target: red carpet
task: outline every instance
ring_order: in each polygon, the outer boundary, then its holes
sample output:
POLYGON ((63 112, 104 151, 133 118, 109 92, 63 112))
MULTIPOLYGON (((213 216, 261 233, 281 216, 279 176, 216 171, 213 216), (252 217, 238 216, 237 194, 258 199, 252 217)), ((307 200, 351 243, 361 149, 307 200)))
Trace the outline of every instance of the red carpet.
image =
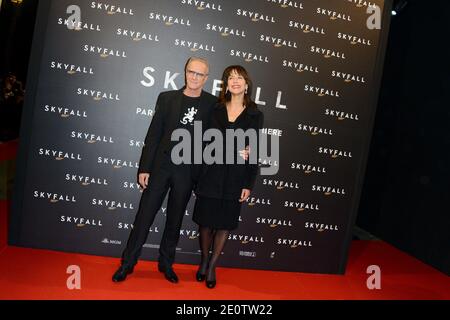
POLYGON ((450 279, 443 274, 381 241, 353 241, 346 276, 325 275, 218 268, 218 283, 216 288, 212 290, 194 280, 196 266, 175 264, 174 268, 179 274, 180 284, 172 284, 166 281, 158 271, 156 263, 143 261, 138 264, 134 272, 125 282, 118 284, 112 283, 111 276, 118 265, 119 259, 6 246, 6 221, 7 205, 5 201, 0 201, 1 244, 0 248, 0 299, 185 299, 189 300, 204 299, 233 299, 270 300, 313 299, 450 299, 450 279), (367 267, 374 264, 381 267, 381 290, 370 290, 366 287, 367 267), (68 265, 78 265, 81 269, 81 290, 68 290, 65 282, 69 276, 66 272, 68 265))
MULTIPOLYGON (((450 299, 450 281, 447 276, 408 255, 381 241, 352 241, 346 276, 325 275, 218 268, 217 277, 218 284, 214 290, 207 289, 204 284, 196 282, 194 278, 196 267, 191 265, 174 265, 181 282, 175 285, 167 282, 157 270, 157 263, 143 261, 138 264, 134 272, 125 282, 118 284, 112 282, 111 277, 119 263, 119 259, 23 248, 7 246, 7 223, 8 203, 0 200, 0 299, 181 299, 185 300, 208 299, 284 300, 301 299, 450 299), (378 265, 381 269, 381 290, 369 290, 365 284, 369 276, 366 272, 368 265, 378 265), (69 265, 78 265, 81 269, 81 290, 67 290, 66 282, 69 275, 66 271, 69 265)), ((14 158, 17 151, 18 140, 14 142, 0 145, 0 161, 14 158)))

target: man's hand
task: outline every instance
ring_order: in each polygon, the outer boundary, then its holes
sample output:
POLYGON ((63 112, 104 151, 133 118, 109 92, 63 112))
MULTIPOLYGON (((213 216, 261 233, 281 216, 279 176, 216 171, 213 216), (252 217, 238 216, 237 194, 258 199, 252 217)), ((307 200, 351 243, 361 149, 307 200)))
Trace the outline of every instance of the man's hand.
POLYGON ((140 173, 138 177, 139 182, 140 186, 144 189, 147 187, 150 175, 149 173, 140 173))
POLYGON ((246 189, 242 189, 241 196, 239 200, 239 202, 243 202, 247 200, 250 195, 251 191, 252 190, 246 189))

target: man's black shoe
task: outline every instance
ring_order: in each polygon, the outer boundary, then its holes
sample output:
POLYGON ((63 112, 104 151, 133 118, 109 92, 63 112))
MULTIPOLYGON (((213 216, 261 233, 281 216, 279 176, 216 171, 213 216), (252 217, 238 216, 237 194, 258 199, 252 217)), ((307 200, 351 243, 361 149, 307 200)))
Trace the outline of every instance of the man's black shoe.
POLYGON ((160 266, 158 266, 158 270, 163 273, 164 273, 165 278, 169 281, 173 283, 178 283, 179 280, 176 274, 172 268, 164 268, 160 266))
POLYGON ((126 267, 122 265, 121 265, 117 271, 114 274, 112 278, 112 281, 115 282, 121 282, 125 280, 128 274, 131 274, 133 271, 133 267, 126 267))

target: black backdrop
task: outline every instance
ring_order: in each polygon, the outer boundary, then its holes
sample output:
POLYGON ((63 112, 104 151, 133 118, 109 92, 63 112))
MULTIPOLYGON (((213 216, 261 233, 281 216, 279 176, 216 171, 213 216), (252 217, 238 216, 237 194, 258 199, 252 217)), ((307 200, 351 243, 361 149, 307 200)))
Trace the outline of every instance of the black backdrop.
MULTIPOLYGON (((120 257, 129 234, 140 197, 136 182, 136 167, 157 94, 162 91, 181 87, 183 83, 182 69, 187 58, 192 55, 207 57, 211 64, 211 74, 205 89, 213 93, 222 70, 229 64, 242 64, 248 69, 255 83, 254 97, 265 115, 267 135, 279 134, 280 158, 270 163, 279 167, 276 176, 261 176, 251 197, 242 212, 240 228, 230 236, 221 264, 226 266, 326 273, 344 272, 371 132, 388 23, 389 6, 381 1, 279 1, 181 1, 133 1, 96 4, 91 1, 75 1, 81 10, 80 30, 70 30, 63 24, 70 1, 41 1, 36 25, 19 157, 17 182, 10 227, 10 244, 24 246, 120 257), (383 10, 383 32, 366 28, 367 6, 376 2, 383 10)), ((193 201, 187 207, 176 262, 195 263, 198 258, 196 225, 190 219, 193 201)), ((162 214, 158 216, 143 250, 143 259, 155 259, 165 217, 163 204, 162 214)))
POLYGON ((450 145, 450 134, 448 128, 450 117, 447 94, 449 89, 448 73, 450 49, 443 40, 442 35, 450 33, 447 14, 450 10, 450 3, 444 1, 425 4, 419 0, 410 1, 403 11, 392 20, 382 83, 373 136, 358 216, 357 225, 389 243, 450 275, 450 231, 450 218, 448 207, 450 154, 447 150, 450 145), (428 44, 424 45, 416 39, 426 39, 428 44))

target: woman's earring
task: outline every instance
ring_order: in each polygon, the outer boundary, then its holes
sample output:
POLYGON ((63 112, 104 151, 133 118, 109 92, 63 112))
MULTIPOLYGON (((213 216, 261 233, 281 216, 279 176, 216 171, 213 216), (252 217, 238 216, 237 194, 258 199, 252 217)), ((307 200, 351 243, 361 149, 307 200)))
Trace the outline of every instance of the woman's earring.
POLYGON ((246 87, 245 92, 246 95, 248 92, 248 87, 246 87))
POLYGON ((227 86, 225 94, 229 93, 228 92, 228 88, 227 86))

